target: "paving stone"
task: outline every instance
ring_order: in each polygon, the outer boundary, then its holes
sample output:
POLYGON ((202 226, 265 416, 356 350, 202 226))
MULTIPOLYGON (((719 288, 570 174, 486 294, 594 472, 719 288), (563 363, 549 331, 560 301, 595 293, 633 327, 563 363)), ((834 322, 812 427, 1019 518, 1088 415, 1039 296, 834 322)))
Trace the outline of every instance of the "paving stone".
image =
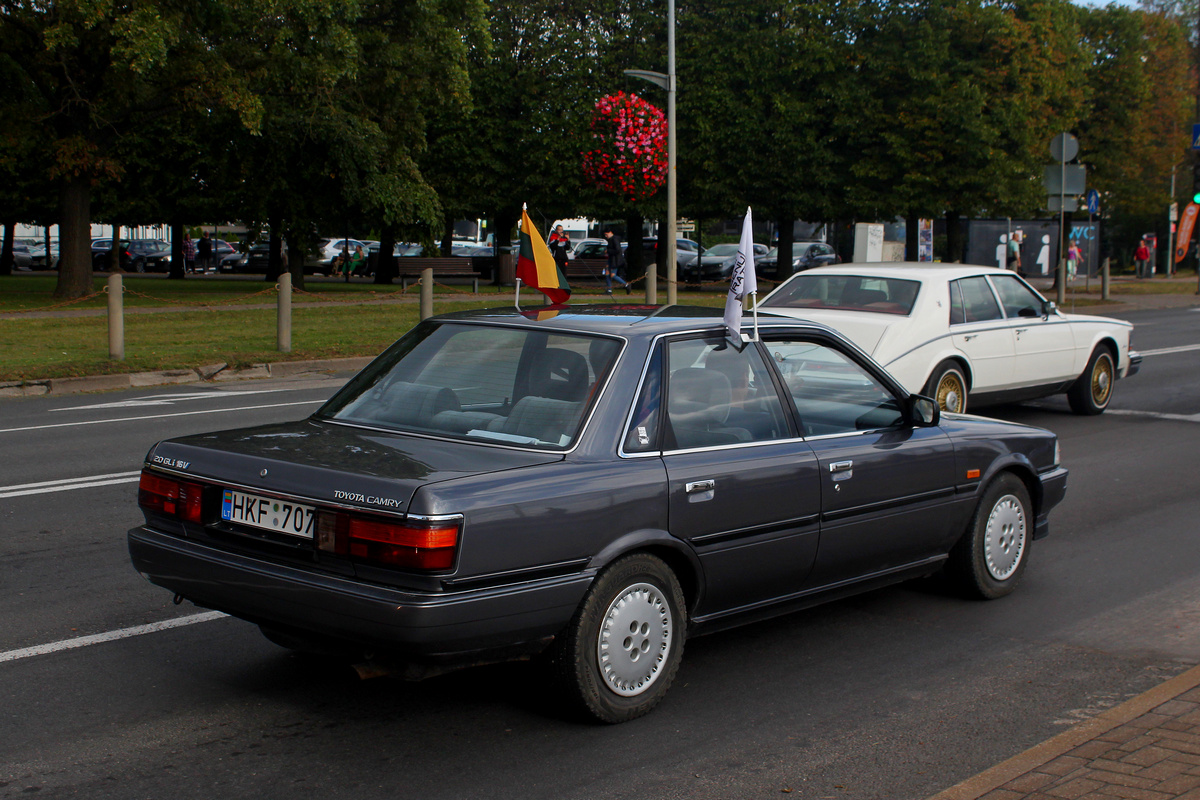
POLYGON ((1068 800, 1075 800, 1085 794, 1103 788, 1104 783, 1088 778, 1076 778, 1063 784, 1047 787, 1044 793, 1056 798, 1064 798, 1068 800))
POLYGON ((1022 798, 1028 793, 1038 790, 1059 779, 1059 777, 1048 773, 1036 771, 1027 773, 1007 783, 1001 788, 1019 792, 1022 798))
POLYGON ((1159 762, 1168 758, 1172 755, 1172 751, 1158 746, 1147 746, 1136 751, 1123 758, 1122 762, 1133 765, 1144 766, 1151 766, 1159 762))
POLYGON ((1059 776, 1064 776, 1077 769, 1085 767, 1090 762, 1086 759, 1070 756, 1061 756, 1038 768, 1040 771, 1059 776))

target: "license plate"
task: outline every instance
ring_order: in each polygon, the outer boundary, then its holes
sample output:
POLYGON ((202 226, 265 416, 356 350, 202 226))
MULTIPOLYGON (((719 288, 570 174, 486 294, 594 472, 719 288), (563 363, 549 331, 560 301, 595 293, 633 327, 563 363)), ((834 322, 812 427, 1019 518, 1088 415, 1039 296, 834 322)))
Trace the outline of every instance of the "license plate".
POLYGON ((292 503, 278 499, 259 496, 231 490, 224 490, 220 517, 224 520, 261 529, 307 538, 313 538, 315 525, 315 507, 292 503))

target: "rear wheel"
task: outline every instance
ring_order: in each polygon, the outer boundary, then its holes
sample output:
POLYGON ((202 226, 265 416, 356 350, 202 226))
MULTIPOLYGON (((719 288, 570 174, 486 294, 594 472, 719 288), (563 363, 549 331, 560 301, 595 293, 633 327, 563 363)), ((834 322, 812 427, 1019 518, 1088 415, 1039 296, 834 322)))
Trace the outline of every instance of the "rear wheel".
POLYGON ((662 560, 647 554, 634 554, 615 561, 599 575, 564 633, 555 642, 549 656, 564 693, 582 711, 602 722, 619 723, 644 715, 660 702, 672 683, 681 659, 686 629, 685 602, 677 577, 662 560))
POLYGON ((982 496, 967 530, 951 552, 946 571, 970 595, 983 599, 995 599, 1013 592, 1023 573, 1028 559, 1034 524, 1031 501, 1025 484, 1012 473, 1003 473, 990 483, 982 496))
POLYGON ((941 362, 935 369, 926 385, 926 394, 936 400, 940 408, 944 411, 962 413, 966 411, 967 405, 967 383, 963 370, 957 362, 951 361, 941 362))
POLYGON ((1068 401, 1071 409, 1076 415, 1097 415, 1102 413, 1109 403, 1116 376, 1115 365, 1111 351, 1105 347, 1098 347, 1093 353, 1083 373, 1067 392, 1068 401))

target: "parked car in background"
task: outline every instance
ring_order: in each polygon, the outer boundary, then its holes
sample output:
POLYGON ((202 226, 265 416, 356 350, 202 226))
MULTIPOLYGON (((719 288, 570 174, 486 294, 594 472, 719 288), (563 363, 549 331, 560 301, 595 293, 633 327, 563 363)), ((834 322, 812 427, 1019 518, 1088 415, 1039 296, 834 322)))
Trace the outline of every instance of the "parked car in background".
POLYGON ((14 240, 12 247, 13 261, 13 268, 29 270, 33 269, 34 257, 30 245, 22 241, 14 240))
POLYGON ((50 239, 50 248, 47 252, 45 240, 34 240, 28 242, 32 263, 31 268, 37 270, 58 269, 60 260, 58 238, 50 239))
POLYGON ((270 245, 268 241, 260 241, 251 245, 247 252, 245 261, 242 262, 241 271, 266 274, 269 268, 270 250, 270 245))
MULTIPOLYGON (((679 279, 688 282, 719 281, 730 279, 739 249, 738 243, 716 244, 702 253, 690 254, 679 269, 679 279)), ((755 260, 768 254, 770 248, 763 244, 755 243, 753 247, 755 260)))
MULTIPOLYGON (((792 250, 792 272, 798 272, 820 266, 826 266, 840 263, 840 259, 831 245, 823 242, 795 241, 792 250)), ((756 274, 761 277, 774 278, 779 277, 778 262, 778 248, 776 247, 760 258, 756 259, 756 274)))
POLYGON ((225 240, 219 239, 212 239, 212 259, 215 265, 215 271, 225 273, 237 272, 245 259, 245 254, 241 253, 234 245, 225 240))
MULTIPOLYGON (((171 263, 171 244, 165 240, 153 239, 119 240, 119 256, 121 268, 126 271, 140 273, 155 271, 168 271, 171 263)), ((107 270, 110 265, 112 238, 92 240, 92 248, 93 270, 107 270)))
POLYGON ((322 238, 318 242, 314 251, 305 259, 305 272, 315 272, 327 275, 331 274, 334 270, 333 264, 336 259, 341 258, 345 255, 353 255, 357 247, 362 247, 365 255, 368 251, 368 245, 358 239, 338 239, 322 238))
POLYGON ((1072 412, 1085 415, 1102 413, 1109 403, 1116 380, 1137 374, 1142 357, 1129 347, 1133 324, 1112 318, 1064 313, 1011 270, 974 266, 895 263, 889 264, 855 264, 817 268, 792 276, 762 300, 760 309, 825 324, 844 334, 893 374, 909 391, 935 397, 943 411, 963 412, 972 407, 1066 393, 1072 412))
MULTIPOLYGON (((566 702, 600 722, 618 723, 646 714, 666 696, 690 638, 940 571, 964 594, 986 600, 1014 591, 1030 559, 1031 542, 1049 533, 1048 515, 1064 496, 1067 480, 1054 433, 1014 423, 940 413, 932 399, 913 396, 843 337, 824 325, 760 313, 757 341, 732 348, 718 308, 598 305, 549 310, 488 309, 434 317, 417 325, 306 419, 169 439, 150 448, 137 495, 145 521, 127 533, 135 570, 170 595, 247 620, 282 647, 371 659, 376 668, 416 676, 500 660, 540 656, 566 702)), ((751 684, 768 655, 757 646, 742 652, 726 681, 751 684)))

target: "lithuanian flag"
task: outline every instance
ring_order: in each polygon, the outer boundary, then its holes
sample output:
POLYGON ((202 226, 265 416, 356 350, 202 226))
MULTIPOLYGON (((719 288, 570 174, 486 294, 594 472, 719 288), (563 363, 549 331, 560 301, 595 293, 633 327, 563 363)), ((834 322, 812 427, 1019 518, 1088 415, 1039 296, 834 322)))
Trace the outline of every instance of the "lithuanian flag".
POLYGON ((548 297, 553 304, 565 303, 571 295, 571 289, 538 231, 528 216, 527 211, 523 210, 519 243, 519 252, 515 276, 528 286, 538 289, 548 297))

